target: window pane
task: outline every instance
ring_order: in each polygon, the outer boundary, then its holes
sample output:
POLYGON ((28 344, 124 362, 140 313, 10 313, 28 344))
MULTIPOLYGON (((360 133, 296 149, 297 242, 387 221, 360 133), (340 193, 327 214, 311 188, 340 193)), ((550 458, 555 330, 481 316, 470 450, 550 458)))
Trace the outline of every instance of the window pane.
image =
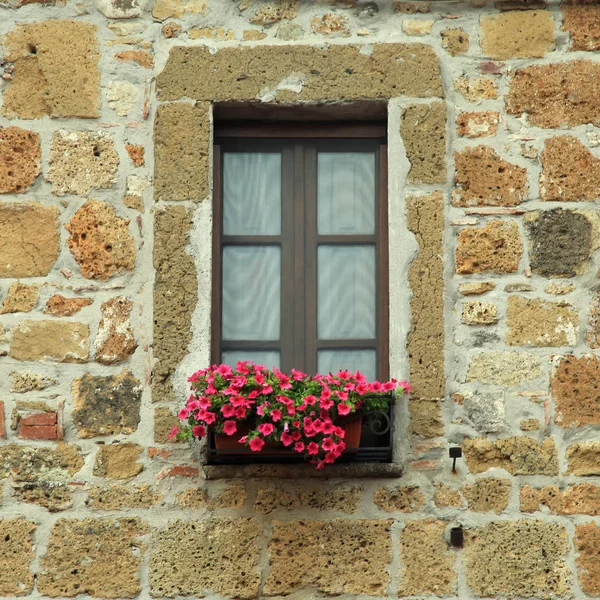
POLYGON ((376 380, 376 352, 373 350, 323 350, 318 352, 318 370, 319 374, 335 373, 340 370, 348 370, 354 372, 358 370, 370 381, 376 380))
POLYGON ((277 153, 229 153, 225 152, 223 156, 223 230, 225 235, 279 235, 281 228, 281 155, 277 153))
POLYGON ((257 364, 261 364, 270 369, 270 368, 275 367, 280 368, 280 353, 277 351, 262 351, 240 350, 238 351, 227 351, 222 353, 222 362, 234 368, 238 361, 242 361, 249 360, 257 364))
POLYGON ((318 154, 318 234, 374 234, 375 228, 375 153, 323 153, 318 154))
POLYGON ((333 246, 323 245, 318 248, 318 339, 374 339, 376 335, 375 250, 375 246, 333 246))
POLYGON ((256 247, 226 246, 223 250, 223 278, 222 334, 224 340, 278 340, 280 336, 280 249, 276 247, 256 247))

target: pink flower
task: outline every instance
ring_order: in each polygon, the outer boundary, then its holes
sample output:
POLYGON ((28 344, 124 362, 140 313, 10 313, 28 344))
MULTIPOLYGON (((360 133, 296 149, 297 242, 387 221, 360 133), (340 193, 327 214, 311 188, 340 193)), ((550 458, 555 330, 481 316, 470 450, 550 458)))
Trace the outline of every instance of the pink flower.
POLYGON ((216 420, 216 414, 212 412, 206 411, 205 411, 202 417, 202 418, 206 423, 210 425, 211 424, 216 420))
POLYGON ((248 437, 246 436, 242 436, 238 441, 239 443, 244 444, 247 442, 248 437))
POLYGON ((276 409, 275 409, 271 411, 270 415, 273 422, 277 422, 282 419, 282 414, 280 410, 276 409))
POLYGON ((382 385, 380 382, 376 381, 371 383, 370 383, 368 387, 371 392, 381 392, 382 390, 382 385))
POLYGON ((176 426, 174 426, 168 437, 168 439, 172 439, 178 434, 179 430, 180 429, 176 426))
POLYGON ((206 434, 206 430, 205 426, 202 425, 198 425, 194 427, 193 426, 192 431, 193 435, 197 437, 204 437, 206 434))
POLYGON ((222 377, 226 378, 232 375, 232 370, 230 366, 223 364, 221 364, 217 369, 217 373, 219 373, 222 377))
POLYGON ((384 391, 391 391, 395 390, 396 386, 396 383, 392 381, 387 381, 389 382, 385 382, 382 387, 384 391))
POLYGON ((308 405, 313 405, 317 402, 317 398, 314 395, 310 394, 311 395, 307 395, 304 399, 304 403, 308 405))
POLYGON ((273 387, 270 385, 265 385, 267 386, 263 386, 262 390, 260 393, 263 395, 267 395, 272 393, 273 391, 273 387))
POLYGON ((230 436, 234 434, 237 430, 237 425, 235 421, 233 420, 226 420, 223 427, 223 431, 226 435, 230 436))
POLYGON ((270 423, 265 423, 258 426, 258 431, 259 429, 260 433, 266 436, 270 435, 274 430, 274 426, 270 423))
POLYGON ((281 443, 285 446, 289 446, 294 442, 293 437, 286 432, 283 432, 280 439, 281 443))
POLYGON ((246 409, 242 406, 240 407, 238 407, 235 412, 235 417, 239 419, 244 419, 246 416, 246 409))
POLYGON ((319 450, 319 445, 314 442, 310 442, 307 447, 307 453, 310 455, 314 455, 318 454, 319 450))
POLYGON ((210 399, 206 396, 202 396, 199 400, 199 404, 201 408, 209 408, 211 407, 211 403, 210 399))
POLYGON ((330 452, 325 455, 325 463, 333 463, 337 457, 334 453, 330 452))
POLYGON ((262 385, 264 382, 264 375, 261 374, 263 373, 256 373, 254 376, 255 382, 260 385, 262 385))
POLYGON ((405 393, 407 394, 410 392, 411 388, 411 387, 407 381, 401 381, 400 383, 399 381, 399 386, 403 388, 405 393))
POLYGON ((338 398, 343 401, 347 400, 348 398, 348 393, 346 392, 338 391, 337 394, 338 398))
POLYGON ((294 441, 296 441, 300 440, 301 436, 301 434, 299 431, 295 431, 292 433, 292 437, 294 441))
POLYGON ((228 418, 233 417, 236 411, 234 407, 230 404, 226 404, 221 408, 221 412, 225 418, 228 418))
POLYGON ((251 450, 256 452, 261 450, 265 443, 261 438, 257 437, 256 437, 251 440, 249 445, 250 445, 251 450))
POLYGON ((183 421, 184 420, 189 416, 190 412, 190 410, 186 407, 185 407, 181 409, 178 414, 179 419, 183 421))
POLYGON ((325 420, 322 431, 324 432, 322 433, 329 435, 335 432, 335 426, 332 421, 328 419, 329 420, 325 420))
POLYGON ((349 414, 352 408, 348 405, 343 403, 339 403, 337 407, 338 414, 343 416, 349 414))
POLYGON ((305 446, 303 442, 298 441, 294 446, 294 450, 298 452, 303 452, 305 448, 305 446))
POLYGON ((292 378, 296 381, 300 381, 307 377, 308 376, 304 373, 298 370, 294 369, 292 369, 292 378))
POLYGON ((331 437, 327 437, 323 439, 322 446, 325 451, 330 451, 332 450, 337 446, 331 437))
POLYGON ((329 398, 324 398, 322 394, 321 396, 320 403, 320 407, 325 410, 327 410, 331 408, 334 404, 334 402, 329 398))

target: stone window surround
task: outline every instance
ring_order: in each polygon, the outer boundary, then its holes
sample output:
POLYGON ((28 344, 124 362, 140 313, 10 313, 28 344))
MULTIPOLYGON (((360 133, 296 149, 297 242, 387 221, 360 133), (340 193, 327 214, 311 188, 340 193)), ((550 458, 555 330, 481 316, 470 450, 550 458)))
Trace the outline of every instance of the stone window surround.
MULTIPOLYGON (((202 48, 175 47, 157 83, 159 100, 170 100, 159 105, 155 125, 155 232, 154 263, 156 270, 154 297, 154 353, 156 361, 153 382, 153 402, 169 401, 172 408, 188 393, 187 375, 210 360, 211 276, 212 239, 212 128, 214 111, 222 106, 223 92, 210 91, 215 85, 190 80, 190 74, 177 66, 177 50, 186 54, 202 48), (189 87, 199 87, 200 92, 189 91, 189 87)), ((315 476, 397 477, 401 472, 408 449, 409 420, 422 418, 422 406, 433 406, 438 410, 444 391, 432 397, 427 383, 420 384, 414 379, 423 379, 424 361, 430 353, 429 342, 433 332, 443 344, 443 302, 429 304, 421 293, 434 273, 434 295, 444 296, 441 257, 443 230, 443 196, 441 192, 411 194, 405 187, 410 165, 404 144, 399 134, 404 107, 415 103, 415 97, 430 98, 433 92, 412 91, 412 98, 386 96, 379 91, 359 90, 359 99, 342 90, 333 104, 328 96, 335 92, 335 83, 328 79, 329 88, 322 96, 329 106, 338 104, 341 112, 356 99, 387 102, 388 124, 388 203, 390 278, 389 292, 390 312, 390 374, 398 378, 410 378, 415 390, 410 401, 396 404, 394 428, 396 432, 392 463, 336 465, 325 474, 307 465, 286 466, 276 465, 207 466, 202 444, 197 445, 196 452, 207 478, 262 476, 286 477, 315 476), (410 323, 406 316, 409 303, 411 307, 410 323)), ((261 104, 253 92, 241 98, 235 89, 237 79, 230 82, 234 99, 248 106, 261 104)), ((430 358, 443 377, 443 350, 430 358)), ((289 56, 308 47, 283 47, 289 56)), ((249 48, 228 48, 229 53, 239 50, 241 62, 249 48)), ((286 106, 306 106, 305 102, 291 102, 286 98, 286 106)), ((227 86, 227 77, 236 76, 232 69, 221 83, 227 86)), ((311 98, 310 105, 321 103, 311 98)), ((204 77, 199 68, 198 79, 204 77)), ((438 90, 434 98, 444 94, 438 90)))

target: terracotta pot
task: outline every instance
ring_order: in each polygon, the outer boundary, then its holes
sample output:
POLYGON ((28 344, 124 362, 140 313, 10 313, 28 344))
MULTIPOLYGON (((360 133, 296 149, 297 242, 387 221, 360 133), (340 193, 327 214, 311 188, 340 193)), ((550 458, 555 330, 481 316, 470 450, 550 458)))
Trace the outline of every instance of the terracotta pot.
MULTIPOLYGON (((215 434, 214 436, 217 453, 232 455, 237 451, 241 454, 247 454, 252 451, 243 444, 238 442, 239 438, 248 434, 251 426, 243 424, 238 424, 238 431, 232 436, 228 436, 224 434, 215 434)), ((344 442, 347 444, 343 454, 357 453, 362 429, 363 415, 358 415, 339 425, 345 430, 344 442)), ((266 444, 258 454, 263 456, 274 455, 292 455, 299 454, 278 444, 266 444)))

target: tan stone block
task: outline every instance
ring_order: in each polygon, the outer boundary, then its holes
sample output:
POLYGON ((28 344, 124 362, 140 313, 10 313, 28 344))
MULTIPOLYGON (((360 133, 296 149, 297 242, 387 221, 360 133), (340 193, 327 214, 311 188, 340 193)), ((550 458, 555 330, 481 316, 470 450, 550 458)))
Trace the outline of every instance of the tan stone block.
POLYGON ((149 531, 144 522, 137 518, 117 519, 95 519, 89 518, 84 520, 70 519, 59 519, 52 528, 46 554, 41 560, 42 571, 38 576, 38 588, 41 594, 54 597, 59 596, 73 597, 82 594, 88 594, 94 597, 115 598, 134 597, 141 592, 140 571, 144 546, 140 538, 149 531))
POLYGON ((193 595, 202 596, 208 591, 222 596, 245 599, 257 597, 260 580, 258 565, 260 550, 257 540, 259 533, 258 527, 251 519, 223 519, 212 518, 198 521, 175 521, 154 533, 149 575, 151 595, 157 597, 164 596, 168 597, 193 595))
POLYGON ((499 514, 507 508, 509 502, 512 485, 511 481, 507 479, 495 478, 479 478, 472 484, 463 485, 462 493, 468 504, 468 509, 475 512, 492 512, 499 514))
POLYGON ((186 14, 198 14, 205 16, 208 12, 208 0, 157 0, 152 12, 152 16, 158 21, 162 21, 168 18, 180 18, 186 14))
POLYGON ((578 60, 569 62, 529 66, 516 71, 510 81, 510 90, 505 99, 507 114, 520 115, 527 112, 529 125, 549 128, 559 128, 564 125, 572 127, 577 125, 589 123, 600 125, 600 64, 587 60, 578 60))
POLYGON ((480 281, 476 282, 471 282, 463 283, 459 284, 459 291, 462 295, 466 296, 477 295, 481 295, 496 288, 496 283, 492 281, 480 281))
POLYGON ((393 6, 394 12, 399 13, 409 14, 424 13, 429 13, 431 10, 430 3, 426 2, 414 2, 410 1, 408 2, 393 0, 393 6))
MULTIPOLYGON (((297 0, 274 0, 276 1, 265 3, 255 3, 255 10, 248 15, 251 23, 259 25, 268 26, 276 23, 282 20, 289 20, 294 19, 297 15, 297 0)), ((242 5, 244 4, 240 3, 240 10, 243 10, 242 5)))
POLYGON ((42 506, 51 512, 59 512, 73 507, 73 491, 64 483, 50 482, 30 483, 21 484, 13 488, 13 494, 17 497, 20 502, 42 506))
POLYGON ((527 199, 528 192, 527 177, 527 170, 505 160, 493 149, 487 146, 468 147, 463 151, 455 152, 456 186, 452 195, 452 201, 455 206, 516 206, 527 199))
POLYGON ((432 519, 407 521, 400 537, 400 559, 401 565, 398 591, 400 596, 410 596, 424 594, 430 594, 438 596, 451 595, 456 594, 457 578, 454 568, 454 554, 444 539, 444 531, 447 525, 444 521, 432 519))
POLYGON ((15 127, 0 128, 0 193, 23 193, 32 185, 40 173, 41 163, 41 156, 40 137, 38 133, 15 127))
POLYGON ((21 596, 30 594, 33 590, 34 576, 29 567, 34 558, 33 534, 36 524, 21 517, 0 519, 0 555, 2 559, 0 563, 0 596, 21 596))
POLYGON ((564 303, 549 302, 538 299, 531 299, 519 296, 512 296, 508 299, 507 316, 507 329, 506 340, 509 345, 516 346, 555 347, 568 345, 573 346, 577 344, 579 336, 579 316, 577 311, 572 305, 564 303))
POLYGON ((559 296, 568 294, 572 292, 576 289, 576 284, 571 282, 563 283, 551 282, 543 289, 546 293, 559 296))
POLYGON ((600 7, 595 4, 585 5, 577 3, 562 2, 561 7, 563 15, 563 23, 561 30, 566 31, 570 33, 572 43, 569 51, 596 51, 600 50, 600 7))
POLYGON ((469 35, 463 28, 448 28, 442 31, 441 30, 442 47, 446 49, 451 56, 457 56, 466 53, 469 48, 469 35))
POLYGON ((313 33, 330 36, 333 34, 337 34, 346 37, 350 35, 350 31, 348 27, 348 20, 344 15, 329 12, 321 16, 315 16, 311 21, 311 29, 313 33))
POLYGON ((576 561, 578 572, 579 581, 583 592, 590 596, 600 596, 600 527, 595 523, 588 523, 576 525, 574 542, 576 551, 578 554, 576 561))
POLYGON ((11 387, 10 391, 14 393, 24 393, 32 391, 41 391, 53 385, 56 385, 57 381, 50 377, 28 371, 20 372, 10 371, 9 376, 11 383, 11 387))
POLYGON ((515 522, 493 522, 485 526, 466 531, 465 540, 465 558, 467 583, 475 595, 487 597, 506 596, 531 597, 546 599, 570 595, 572 579, 566 560, 569 545, 567 535, 563 527, 555 523, 548 523, 529 519, 515 522))
POLYGON ((113 186, 116 181, 116 174, 119 163, 119 158, 115 148, 113 137, 104 131, 75 131, 59 130, 53 134, 50 150, 49 168, 44 178, 53 184, 52 189, 53 194, 60 196, 67 194, 86 196, 92 189, 109 188, 113 186))
POLYGON ((444 200, 442 192, 435 192, 427 196, 413 196, 406 198, 408 227, 415 236, 419 246, 419 253, 410 266, 408 278, 412 293, 411 304, 412 328, 408 337, 408 348, 410 368, 410 377, 413 399, 441 399, 445 394, 444 353, 444 324, 443 309, 444 299, 443 276, 443 224, 444 200))
POLYGON ((484 54, 494 59, 504 60, 511 58, 539 58, 554 50, 556 46, 554 35, 554 23, 551 11, 539 10, 530 11, 514 11, 486 16, 481 19, 481 44, 484 54))
POLYGON ((118 115, 124 117, 129 116, 132 112, 136 104, 140 89, 139 86, 133 84, 127 81, 113 81, 108 82, 105 87, 105 94, 110 108, 118 115))
POLYGON ((267 34, 264 32, 256 30, 244 30, 242 38, 245 41, 259 41, 266 38, 267 34))
POLYGON ((457 135, 472 138, 477 138, 496 135, 499 123, 499 113, 496 111, 487 111, 483 112, 467 112, 459 114, 456 121, 457 129, 457 135))
POLYGON ((156 271, 153 291, 154 295, 153 315, 154 327, 153 346, 155 362, 153 369, 153 401, 175 400, 171 379, 179 363, 186 356, 188 344, 191 340, 191 318, 197 302, 197 283, 195 262, 187 252, 188 236, 192 226, 192 211, 182 206, 170 206, 155 212, 154 233, 153 260, 156 271))
POLYGON ((441 405, 440 401, 436 399, 432 400, 421 398, 413 399, 409 400, 409 410, 410 420, 409 431, 411 435, 427 438, 438 437, 444 435, 444 425, 442 420, 441 405))
POLYGON ((79 21, 60 19, 17 25, 6 35, 4 59, 14 63, 13 81, 8 89, 4 92, 2 113, 7 117, 38 118, 48 115, 52 117, 73 117, 94 118, 100 115, 100 73, 98 67, 99 56, 95 25, 79 21))
POLYGON ((455 89, 469 102, 479 102, 483 100, 498 98, 498 88, 496 83, 493 79, 485 77, 470 78, 466 76, 461 76, 453 81, 455 89))
POLYGON ((129 509, 150 508, 156 505, 162 501, 163 496, 147 484, 138 485, 136 486, 116 484, 112 484, 107 486, 95 486, 90 489, 86 505, 92 509, 101 510, 118 510, 129 509))
POLYGON ((460 231, 458 239, 458 246, 456 252, 456 273, 461 274, 469 274, 489 271, 500 274, 516 272, 523 252, 523 247, 520 237, 517 224, 511 221, 493 220, 481 228, 467 227, 460 231))
POLYGON ((67 243, 70 250, 81 269, 83 276, 89 279, 98 279, 105 280, 114 275, 133 270, 135 265, 136 255, 134 240, 128 230, 129 220, 119 217, 112 206, 104 202, 91 199, 86 202, 75 214, 65 227, 70 234, 67 243))
POLYGON ((56 316, 71 316, 79 312, 83 308, 92 304, 94 299, 90 298, 68 298, 58 294, 54 294, 47 301, 44 311, 45 314, 50 314, 56 316))
POLYGON ((413 36, 421 36, 428 35, 431 31, 435 20, 427 19, 406 19, 402 21, 402 30, 405 34, 413 36))
POLYGON ((495 304, 477 301, 464 302, 462 308, 462 322, 469 325, 486 325, 496 323, 499 319, 498 308, 495 304))
POLYGON ((262 514, 269 514, 275 510, 280 509, 291 511, 297 508, 300 505, 297 493, 278 488, 267 489, 262 488, 257 491, 257 495, 254 507, 256 511, 262 514))
POLYGON ((575 442, 568 447, 566 453, 566 457, 568 465, 567 469, 567 473, 579 476, 596 476, 600 475, 600 441, 586 441, 582 442, 575 442))
POLYGON ((464 508, 464 500, 459 490, 453 488, 443 483, 435 483, 434 501, 437 508, 441 509, 448 508, 464 508))
POLYGON ((209 163, 210 125, 209 120, 210 108, 208 104, 200 103, 193 105, 188 103, 162 104, 158 109, 154 130, 155 152, 155 198, 165 200, 201 200, 209 195, 209 163))
POLYGON ((349 514, 356 512, 360 501, 361 488, 357 486, 348 487, 339 485, 338 486, 313 488, 302 487, 298 491, 298 495, 301 506, 312 509, 323 511, 331 510, 343 512, 349 514))
POLYGON ((61 362, 87 362, 89 354, 89 328, 87 324, 74 322, 47 320, 29 320, 18 323, 12 330, 12 338, 9 355, 17 360, 30 361, 49 359, 61 362))
POLYGON ((253 100, 264 96, 269 89, 274 94, 282 80, 303 74, 302 90, 297 96, 298 101, 329 100, 337 101, 370 98, 382 99, 404 95, 415 97, 443 97, 438 58, 430 45, 415 44, 375 44, 370 53, 364 53, 361 46, 335 44, 327 48, 305 45, 264 45, 221 48, 215 55, 204 46, 176 46, 172 48, 165 68, 156 80, 160 100, 176 100, 186 97, 202 101, 253 100), (251 78, 247 73, 255 73, 251 78), (255 66, 262 65, 258 71, 255 66))
POLYGON ((169 439, 169 435, 175 426, 179 426, 180 422, 177 416, 174 414, 172 409, 167 407, 157 407, 154 412, 154 442, 162 444, 173 443, 176 441, 169 439))
POLYGON ((468 468, 472 473, 477 474, 484 472, 492 468, 502 468, 514 475, 558 475, 558 466, 556 449, 552 438, 547 438, 541 444, 532 438, 524 437, 512 437, 495 440, 483 438, 465 439, 462 446, 468 468))
POLYGON ((430 104, 416 104, 407 106, 402 113, 400 131, 411 166, 408 175, 408 181, 418 183, 442 183, 446 181, 446 162, 445 158, 446 144, 446 104, 442 102, 434 102, 430 104))
POLYGON ((562 427, 577 427, 585 425, 600 425, 600 391, 597 386, 600 376, 600 358, 593 355, 578 357, 568 355, 561 357, 556 357, 551 376, 551 393, 556 405, 555 422, 562 427))
POLYGON ((395 488, 381 487, 375 490, 373 501, 378 508, 387 512, 413 512, 421 509, 425 503, 425 498, 418 486, 396 486, 395 488))
POLYGON ((104 477, 115 479, 128 479, 136 476, 143 471, 144 465, 137 462, 143 450, 142 446, 132 443, 115 443, 108 445, 100 445, 94 469, 94 475, 104 477))
POLYGON ((29 312, 37 305, 39 298, 39 285, 28 285, 18 282, 14 282, 9 289, 7 295, 4 299, 0 308, 0 314, 6 314, 20 312, 29 312))
POLYGON ((188 32, 189 39, 210 39, 218 41, 223 41, 235 39, 235 35, 233 30, 220 27, 203 27, 199 28, 191 28, 188 32))
POLYGON ((51 206, 44 206, 38 203, 4 203, 0 205, 0 273, 0 277, 21 277, 44 276, 48 274, 58 257, 60 246, 60 237, 58 231, 58 208, 51 206), (35 236, 30 234, 35 231, 35 236))
POLYGON ((535 431, 541 429, 541 424, 538 418, 529 418, 527 419, 523 419, 520 421, 519 428, 523 431, 535 431))
POLYGON ((391 548, 390 529, 392 521, 384 520, 358 520, 337 519, 330 521, 308 521, 275 522, 269 547, 270 573, 265 584, 264 592, 268 595, 284 595, 310 587, 329 595, 352 594, 385 595, 388 589, 390 578, 387 568, 391 560, 391 548))
POLYGON ((535 512, 547 507, 552 514, 569 515, 583 514, 593 516, 600 515, 600 487, 591 483, 582 483, 569 486, 561 490, 556 486, 548 486, 538 489, 528 485, 522 486, 520 492, 520 509, 524 512, 535 512))
POLYGON ((133 62, 140 66, 151 70, 154 66, 154 57, 150 52, 142 50, 127 50, 115 54, 116 59, 121 62, 133 62))
POLYGON ((107 365, 125 361, 135 350, 137 346, 130 320, 131 311, 134 304, 127 298, 119 296, 103 302, 101 307, 102 317, 100 322, 97 336, 94 343, 95 357, 98 362, 107 365))
POLYGON ((144 146, 137 144, 126 144, 125 148, 132 162, 135 167, 139 167, 144 166, 145 162, 145 150, 144 146))
POLYGON ((597 292, 593 297, 591 302, 590 302, 588 314, 588 328, 586 334, 586 345, 592 349, 596 349, 600 348, 600 292, 597 292))
POLYGON ((18 482, 32 482, 39 483, 43 481, 54 482, 68 480, 83 467, 84 462, 77 446, 58 442, 57 446, 43 447, 31 447, 13 444, 0 446, 0 479, 7 477, 10 473, 14 480, 18 482))
POLYGON ((535 355, 513 352, 487 352, 475 355, 471 360, 467 376, 467 381, 477 380, 483 383, 505 386, 517 385, 540 377, 542 373, 539 359, 535 355))
POLYGON ((231 508, 240 509, 244 504, 247 497, 246 486, 243 484, 236 484, 228 487, 210 495, 205 489, 189 488, 179 493, 176 499, 178 504, 183 508, 190 508, 194 509, 205 508, 211 510, 227 508, 231 508))
POLYGON ((105 435, 130 434, 136 430, 140 420, 140 410, 142 391, 141 383, 128 370, 123 370, 120 374, 109 376, 94 376, 87 374, 74 380, 72 385, 73 403, 73 421, 76 427, 79 437, 86 438, 105 435))

